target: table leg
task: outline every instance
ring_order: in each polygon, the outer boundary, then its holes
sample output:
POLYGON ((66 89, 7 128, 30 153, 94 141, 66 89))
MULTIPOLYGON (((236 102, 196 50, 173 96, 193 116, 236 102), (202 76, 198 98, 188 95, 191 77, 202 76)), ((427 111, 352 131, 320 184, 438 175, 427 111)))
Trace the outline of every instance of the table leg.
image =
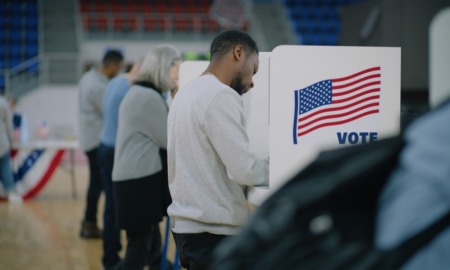
POLYGON ((75 179, 75 175, 74 162, 75 156, 74 149, 70 149, 69 152, 70 150, 70 173, 72 185, 72 196, 74 199, 77 198, 76 186, 75 179))

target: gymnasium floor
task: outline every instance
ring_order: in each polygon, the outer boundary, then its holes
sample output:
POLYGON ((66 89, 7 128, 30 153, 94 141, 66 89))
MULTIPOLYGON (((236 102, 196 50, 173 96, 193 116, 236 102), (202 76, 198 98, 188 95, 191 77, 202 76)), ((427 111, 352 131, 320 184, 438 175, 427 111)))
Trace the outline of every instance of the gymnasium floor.
MULTIPOLYGON (((83 161, 76 165, 76 187, 78 195, 76 199, 72 199, 72 190, 69 176, 64 170, 58 169, 37 197, 19 204, 11 204, 4 202, 0 202, 0 270, 21 270, 25 269, 44 270, 102 270, 101 260, 102 252, 102 240, 86 240, 79 237, 80 222, 83 214, 85 194, 87 183, 87 167, 83 161)), ((173 262, 174 244, 171 238, 168 254, 169 259, 173 262)), ((122 244, 124 248, 126 242, 124 232, 122 238, 122 244)), ((103 206, 103 195, 99 204, 99 211, 103 206)), ((164 234, 165 223, 161 223, 162 234, 164 234)))

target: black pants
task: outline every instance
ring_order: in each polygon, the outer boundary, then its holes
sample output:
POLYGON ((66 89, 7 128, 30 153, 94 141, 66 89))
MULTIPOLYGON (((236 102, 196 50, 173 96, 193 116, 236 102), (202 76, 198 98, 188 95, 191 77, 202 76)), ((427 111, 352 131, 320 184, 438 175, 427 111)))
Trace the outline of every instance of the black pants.
POLYGON ((113 192, 112 174, 114 159, 114 148, 113 148, 100 144, 98 150, 98 154, 102 177, 102 184, 105 194, 105 203, 103 220, 104 225, 103 234, 103 250, 104 252, 102 262, 106 269, 116 265, 120 260, 119 253, 121 249, 120 236, 120 230, 116 223, 115 208, 115 204, 113 192))
POLYGON ((126 253, 124 258, 116 269, 117 270, 142 270, 148 264, 151 270, 155 269, 159 270, 161 266, 161 249, 162 243, 160 230, 158 224, 156 224, 146 230, 126 230, 127 240, 127 244, 126 253))
POLYGON ((97 223, 97 211, 99 198, 102 190, 102 183, 100 169, 97 156, 98 148, 96 148, 85 153, 88 157, 89 169, 89 182, 86 199, 86 206, 84 218, 84 221, 87 221, 97 223))
POLYGON ((179 255, 181 266, 189 270, 204 270, 208 269, 212 261, 212 255, 213 251, 218 244, 227 236, 223 235, 218 235, 207 233, 181 234, 173 233, 175 243, 179 252, 179 255))

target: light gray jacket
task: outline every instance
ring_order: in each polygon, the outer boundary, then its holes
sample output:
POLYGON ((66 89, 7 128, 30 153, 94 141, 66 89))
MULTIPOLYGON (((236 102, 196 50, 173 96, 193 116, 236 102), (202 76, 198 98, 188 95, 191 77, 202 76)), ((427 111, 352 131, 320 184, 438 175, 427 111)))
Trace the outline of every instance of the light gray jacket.
POLYGON ((108 82, 108 78, 99 72, 96 68, 93 68, 83 75, 79 83, 79 126, 79 139, 81 148, 86 152, 87 152, 99 146, 100 141, 99 137, 103 123, 102 104, 102 100, 105 89, 108 82))
POLYGON ((115 150, 114 164, 112 177, 113 181, 120 181, 136 179, 151 175, 162 170, 162 166, 159 149, 167 149, 167 122, 168 108, 163 98, 159 93, 152 89, 137 85, 133 85, 126 94, 119 108, 119 116, 118 127, 115 150))

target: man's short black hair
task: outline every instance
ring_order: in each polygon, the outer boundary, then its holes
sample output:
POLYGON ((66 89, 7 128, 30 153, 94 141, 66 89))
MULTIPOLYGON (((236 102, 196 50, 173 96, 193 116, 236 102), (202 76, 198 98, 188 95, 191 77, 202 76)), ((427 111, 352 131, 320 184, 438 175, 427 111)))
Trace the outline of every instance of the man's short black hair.
POLYGON ((211 44, 210 53, 212 61, 216 57, 221 57, 225 55, 229 51, 238 45, 243 45, 245 52, 254 52, 258 55, 258 48, 256 42, 247 33, 237 30, 228 30, 221 33, 215 38, 211 44))
POLYGON ((124 58, 122 53, 120 51, 116 50, 108 50, 105 54, 103 58, 102 63, 104 66, 108 65, 112 63, 118 63, 122 62, 124 58))

